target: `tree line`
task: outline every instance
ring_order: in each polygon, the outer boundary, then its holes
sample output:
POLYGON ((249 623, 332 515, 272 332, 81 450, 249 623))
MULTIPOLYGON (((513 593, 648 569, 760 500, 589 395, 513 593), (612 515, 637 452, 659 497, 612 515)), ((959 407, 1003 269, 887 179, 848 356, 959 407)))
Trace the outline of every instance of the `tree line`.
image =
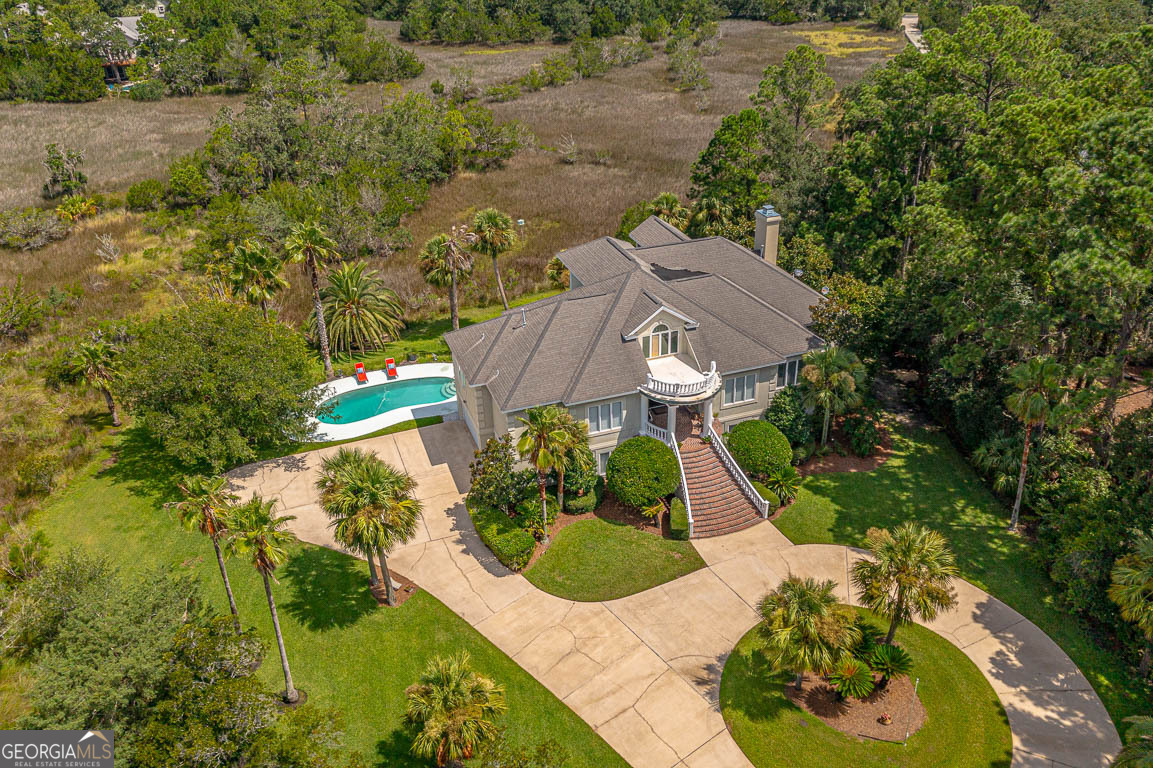
POLYGON ((1149 392, 1147 367, 1153 360, 1153 228, 1148 217, 1153 139, 1153 26, 1108 31, 1086 48, 1067 40, 1017 6, 979 6, 960 19, 953 33, 934 28, 927 33, 928 53, 909 48, 836 96, 822 55, 802 45, 768 70, 749 108, 725 118, 693 169, 689 203, 667 194, 626 212, 621 232, 652 212, 695 234, 721 234, 752 245, 752 210, 769 200, 783 215, 780 264, 829 297, 814 310, 814 329, 827 340, 854 350, 874 368, 909 368, 918 374, 916 396, 1011 508, 1011 524, 1031 537, 1064 607, 1088 625, 1106 647, 1116 647, 1147 670, 1153 607, 1127 608, 1114 587, 1120 563, 1136 569, 1153 521, 1151 481, 1153 412, 1126 406, 1149 392), (821 132, 829 122, 836 126, 831 142, 821 132))

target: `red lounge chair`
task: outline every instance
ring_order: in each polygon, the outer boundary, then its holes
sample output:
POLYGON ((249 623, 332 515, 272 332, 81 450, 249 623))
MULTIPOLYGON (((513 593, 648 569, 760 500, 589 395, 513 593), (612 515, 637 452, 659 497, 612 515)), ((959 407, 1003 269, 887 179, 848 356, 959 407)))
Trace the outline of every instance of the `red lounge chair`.
POLYGON ((355 372, 358 383, 364 383, 368 380, 366 371, 363 363, 355 363, 355 372))
POLYGON ((397 376, 397 370, 394 358, 389 358, 385 360, 385 367, 386 373, 389 378, 393 378, 397 376))

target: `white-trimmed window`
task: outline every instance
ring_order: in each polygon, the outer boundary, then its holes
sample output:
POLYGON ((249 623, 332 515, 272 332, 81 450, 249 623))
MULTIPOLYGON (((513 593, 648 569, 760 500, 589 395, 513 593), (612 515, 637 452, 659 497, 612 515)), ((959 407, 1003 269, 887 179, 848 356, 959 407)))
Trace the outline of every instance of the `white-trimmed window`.
POLYGON ((590 406, 587 410, 590 435, 622 428, 623 418, 623 405, 622 400, 597 406, 590 406))
POLYGON ((607 475, 607 466, 611 451, 603 451, 597 454, 597 465, 598 473, 602 476, 607 475))
POLYGON ((724 385, 723 405, 728 405, 753 401, 756 399, 756 373, 751 373, 726 379, 724 385))
POLYGON ((666 324, 660 323, 655 326, 650 334, 642 337, 642 349, 646 358, 652 358, 679 353, 679 330, 671 329, 666 324))
POLYGON ((776 386, 779 388, 786 386, 797 384, 797 379, 799 367, 799 361, 793 360, 786 363, 782 363, 777 366, 777 373, 776 386))

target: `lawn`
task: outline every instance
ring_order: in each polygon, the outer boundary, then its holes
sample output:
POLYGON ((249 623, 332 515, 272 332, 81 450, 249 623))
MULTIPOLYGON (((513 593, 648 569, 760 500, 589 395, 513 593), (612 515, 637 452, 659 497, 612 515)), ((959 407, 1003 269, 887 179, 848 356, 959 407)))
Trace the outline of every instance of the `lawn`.
MULTIPOLYGON (((722 675, 720 697, 722 712, 731 733, 750 761, 759 768, 786 765, 796 768, 842 766, 864 768, 899 765, 908 768, 949 765, 953 768, 1008 768, 1011 760, 1012 739, 1006 716, 991 686, 967 657, 945 639, 918 625, 906 625, 899 630, 896 639, 915 659, 912 677, 920 679, 918 694, 928 714, 924 726, 910 737, 907 748, 898 743, 861 740, 845 735, 798 708, 787 699, 783 690, 793 676, 774 672, 758 648, 760 640, 755 629, 746 635, 728 659, 722 675)), ((892 711, 894 738, 903 738, 903 713, 892 711)), ((869 620, 882 630, 883 623, 870 616, 869 620)))
MULTIPOLYGON (((293 547, 289 561, 276 573, 280 583, 274 587, 294 679, 309 695, 310 705, 338 708, 345 716, 347 746, 361 751, 374 766, 427 766, 408 754, 412 734, 403 726, 404 689, 414 681, 430 657, 467 648, 477 669, 505 686, 510 710, 503 720, 513 741, 530 745, 552 737, 570 750, 572 766, 626 766, 616 753, 570 710, 503 653, 432 596, 421 591, 398 609, 379 608, 369 592, 365 566, 355 559, 327 549, 302 544, 293 547)), ((105 555, 126 573, 156 566, 190 571, 199 576, 205 597, 219 612, 228 612, 211 547, 203 537, 183 530, 162 504, 176 496, 170 482, 178 470, 130 429, 122 433, 120 462, 78 478, 34 518, 33 524, 45 531, 56 553, 77 545, 105 555)), ((282 685, 268 611, 259 577, 244 561, 230 562, 230 574, 244 624, 255 626, 269 645, 270 654, 260 673, 271 689, 282 685)))
POLYGON ((540 589, 563 598, 586 602, 616 599, 640 592, 705 567, 705 563, 690 542, 669 539, 650 533, 637 530, 631 526, 594 518, 576 522, 563 528, 554 538, 550 546, 533 566, 524 573, 528 580, 540 589))
POLYGON ((773 523, 795 544, 828 543, 861 546, 869 527, 891 527, 912 518, 944 534, 955 552, 964 578, 1002 600, 1034 622, 1061 646, 1089 679, 1117 725, 1127 716, 1148 713, 1149 699, 1145 689, 1115 655, 1097 645, 1087 632, 1057 605, 1051 580, 1032 557, 1029 540, 1006 532, 1009 510, 997 500, 941 433, 918 428, 894 433, 894 452, 885 464, 872 472, 821 474, 806 477, 797 500, 773 523))

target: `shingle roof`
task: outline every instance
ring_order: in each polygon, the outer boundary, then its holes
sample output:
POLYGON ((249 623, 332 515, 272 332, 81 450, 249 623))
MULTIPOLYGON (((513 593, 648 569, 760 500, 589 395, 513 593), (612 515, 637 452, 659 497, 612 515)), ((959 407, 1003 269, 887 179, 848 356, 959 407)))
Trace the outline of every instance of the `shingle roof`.
POLYGON ((650 216, 629 233, 629 237, 639 246, 644 247, 665 245, 689 241, 689 237, 657 216, 650 216))
POLYGON ((806 326, 810 323, 809 307, 822 297, 780 269, 766 263, 746 249, 722 238, 687 239, 664 245, 631 248, 609 237, 562 252, 561 258, 583 285, 558 295, 506 312, 497 318, 448 333, 445 338, 469 386, 487 386, 498 408, 506 412, 549 403, 572 404, 626 394, 644 382, 648 367, 637 340, 625 336, 663 306, 695 321, 684 330, 687 351, 695 356, 702 371, 714 361, 722 374, 761 367, 824 345, 806 326))

